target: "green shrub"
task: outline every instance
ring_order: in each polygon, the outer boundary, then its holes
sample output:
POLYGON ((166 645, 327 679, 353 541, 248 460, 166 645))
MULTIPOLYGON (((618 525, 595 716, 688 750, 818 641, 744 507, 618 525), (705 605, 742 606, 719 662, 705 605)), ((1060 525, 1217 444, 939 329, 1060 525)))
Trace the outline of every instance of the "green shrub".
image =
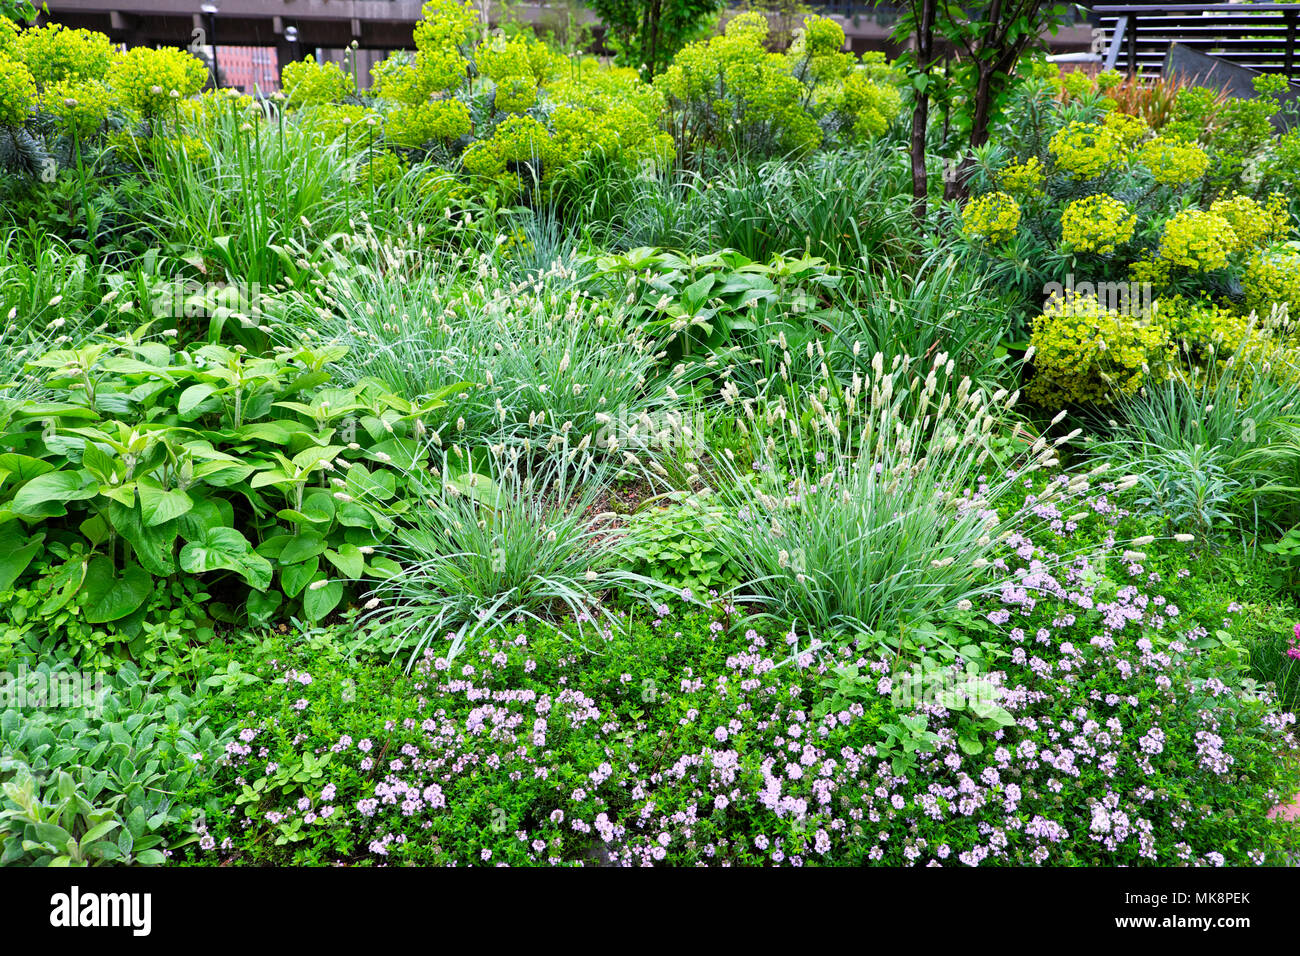
MULTIPOLYGON (((1125 573, 1118 556, 1085 563, 1096 605, 1086 610, 1043 582, 1008 638, 992 639, 987 618, 1005 610, 996 597, 915 637, 929 648, 914 672, 884 656, 846 646, 840 655, 805 653, 798 629, 745 619, 720 602, 704 612, 665 605, 621 621, 597 638, 527 622, 498 632, 451 663, 430 653, 407 680, 397 668, 349 660, 332 634, 267 641, 238 651, 246 671, 260 678, 209 713, 240 713, 229 758, 186 797, 206 809, 207 842, 186 847, 187 861, 223 864, 480 865, 1145 865, 1282 863, 1295 848, 1294 828, 1265 814, 1298 780, 1284 755, 1289 718, 1242 676, 1243 659, 1230 636, 1208 634, 1204 618, 1175 620, 1179 559, 1151 560, 1168 587, 1119 584, 1125 573)), ((1092 518, 1085 534, 1104 536, 1107 519, 1092 518)))
POLYGON ((202 62, 195 56, 177 49, 136 47, 117 58, 108 68, 107 82, 116 92, 124 105, 149 119, 155 119, 169 110, 175 109, 176 99, 188 97, 198 92, 207 78, 207 72, 202 62))
POLYGON ((843 143, 859 142, 882 134, 895 120, 901 108, 901 96, 893 86, 858 68, 852 56, 840 52, 844 44, 843 30, 833 21, 819 16, 805 19, 802 37, 787 54, 768 53, 764 43, 769 23, 760 13, 742 13, 729 21, 722 36, 686 45, 654 85, 664 93, 680 149, 690 152, 718 149, 740 154, 807 153, 822 144, 825 126, 843 143))
POLYGON ((726 562, 726 555, 716 546, 721 523, 727 520, 727 511, 709 496, 677 493, 672 496, 674 501, 665 507, 654 506, 635 513, 629 524, 630 543, 627 552, 631 568, 639 575, 659 581, 678 591, 686 591, 699 596, 728 593, 741 583, 738 575, 726 562))
POLYGON ((1029 393, 1046 406, 1078 402, 1107 402, 1119 395, 1131 395, 1141 387, 1153 370, 1160 369, 1175 355, 1167 328, 1145 317, 1122 314, 1101 304, 1096 297, 1072 294, 1052 299, 1042 314, 1034 320, 1032 339, 1035 373, 1029 393))
POLYGON ((281 72, 282 89, 287 98, 287 106, 291 108, 317 106, 336 103, 356 92, 354 79, 333 62, 318 63, 313 56, 300 61, 287 64, 281 72))

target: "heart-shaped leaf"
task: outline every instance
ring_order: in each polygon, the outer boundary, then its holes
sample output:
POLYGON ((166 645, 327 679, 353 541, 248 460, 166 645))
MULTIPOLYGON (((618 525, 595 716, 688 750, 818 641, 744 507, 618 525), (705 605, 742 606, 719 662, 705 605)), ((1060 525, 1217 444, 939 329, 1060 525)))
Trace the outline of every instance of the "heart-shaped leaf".
POLYGON ((271 584, 272 568, 269 562, 255 551, 239 531, 227 527, 209 528, 201 539, 187 544, 181 550, 179 562, 182 569, 191 573, 201 573, 222 569, 235 571, 252 587, 258 590, 265 590, 271 584))
POLYGON ((319 557, 313 556, 307 560, 282 567, 280 571, 280 583, 286 597, 293 599, 316 577, 319 569, 319 557))
POLYGON ((126 617, 140 607, 153 591, 153 579, 143 568, 135 564, 127 565, 120 576, 116 574, 112 561, 107 556, 96 556, 89 564, 78 598, 86 621, 92 624, 106 623, 126 617))
POLYGON ((316 622, 322 619, 338 605, 343 595, 343 582, 323 577, 311 583, 303 593, 303 610, 309 621, 316 622))
POLYGON ((344 543, 336 550, 328 549, 324 552, 326 559, 340 571, 344 577, 355 580, 361 577, 364 571, 364 564, 365 558, 356 545, 344 543))
POLYGON ((167 489, 152 478, 141 478, 137 486, 141 507, 142 516, 146 527, 152 527, 185 514, 193 508, 193 501, 186 492, 178 489, 167 489))
POLYGON ((12 525, 0 531, 0 594, 9 590, 40 549, 45 537, 43 532, 29 538, 12 525))

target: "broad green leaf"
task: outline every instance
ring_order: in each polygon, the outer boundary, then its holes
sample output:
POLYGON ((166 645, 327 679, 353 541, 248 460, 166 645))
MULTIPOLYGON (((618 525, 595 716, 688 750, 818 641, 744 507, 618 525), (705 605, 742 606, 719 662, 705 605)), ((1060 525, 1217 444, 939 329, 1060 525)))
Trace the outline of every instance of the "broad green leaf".
POLYGON ((187 422, 207 412, 219 410, 222 406, 220 400, 214 398, 218 390, 214 385, 203 383, 188 386, 181 394, 177 406, 180 417, 187 422))
POLYGON ((326 543, 323 535, 314 531, 303 531, 287 543, 280 555, 279 560, 284 565, 295 564, 320 554, 326 550, 326 543))
POLYGON ((253 472, 254 466, 220 461, 205 461, 194 469, 193 479, 218 487, 229 487, 241 483, 253 472))
POLYGON ((127 616, 140 607, 153 592, 153 579, 141 566, 132 564, 125 567, 120 577, 115 573, 112 560, 105 556, 97 556, 90 561, 78 599, 86 621, 93 624, 111 622, 127 616))
POLYGON ((249 483, 251 488, 258 488, 272 485, 291 484, 296 480, 281 469, 272 467, 266 470, 259 471, 253 475, 249 483))
POLYGON ((186 544, 181 550, 179 562, 182 569, 191 573, 202 573, 222 569, 235 571, 252 587, 258 590, 264 590, 271 584, 272 568, 267 560, 255 552, 240 532, 232 528, 210 528, 200 540, 186 544))
POLYGON ((336 511, 333 496, 323 492, 318 492, 309 496, 304 503, 302 511, 290 509, 283 509, 277 512, 277 517, 304 527, 308 525, 327 525, 333 522, 336 511))
POLYGON ((410 470, 420 458, 423 447, 420 443, 412 439, 392 438, 374 445, 365 451, 368 456, 382 463, 404 470, 410 470))
POLYGON ((488 476, 476 473, 468 472, 449 478, 448 483, 459 492, 477 502, 495 510, 500 509, 504 502, 503 495, 497 483, 488 476))
POLYGON ((393 559, 382 556, 372 556, 369 563, 371 575, 377 578, 385 579, 399 576, 402 572, 401 565, 393 559))
POLYGON ((155 576, 168 576, 175 573, 176 569, 173 550, 179 523, 164 523, 151 528, 146 527, 138 505, 128 506, 115 500, 109 505, 108 516, 113 528, 131 545, 137 559, 144 568, 155 576))
POLYGON ((240 441, 256 440, 268 442, 277 445, 286 445, 294 435, 302 433, 307 427, 295 422, 257 422, 242 426, 231 434, 234 439, 240 441))
POLYGON ((106 820, 89 829, 81 838, 80 844, 83 849, 87 847, 105 834, 120 826, 119 820, 106 820))
POLYGON ((186 492, 178 489, 166 489, 153 479, 141 477, 137 487, 140 500, 142 516, 146 527, 152 527, 186 514, 193 506, 193 501, 186 492))
POLYGON ((27 402, 14 409, 13 414, 15 419, 26 419, 63 418, 85 420, 94 420, 98 418, 94 411, 83 406, 65 403, 47 402, 27 402))
POLYGON ((8 527, 0 532, 0 593, 8 591, 40 550, 46 534, 41 533, 28 537, 16 528, 8 527))
POLYGON ((26 517, 57 517, 67 514, 66 503, 75 500, 83 500, 95 497, 98 493, 98 484, 89 475, 82 472, 59 471, 39 475, 26 483, 18 490, 9 506, 14 513, 26 517))
POLYGON ((296 597, 317 575, 319 568, 319 556, 313 556, 308 559, 294 564, 288 564, 281 567, 280 574, 281 587, 287 597, 291 599, 296 597))
POLYGON ((283 597, 279 591, 273 590, 261 591, 253 590, 249 593, 246 609, 250 624, 260 627, 269 624, 272 616, 282 603, 283 597))
POLYGON ((55 470, 55 466, 44 460, 16 453, 0 454, 0 471, 7 473, 8 477, 13 480, 14 484, 18 484, 55 470))
POLYGON ((302 595, 303 611, 309 621, 316 622, 321 620, 339 604, 343 595, 343 585, 341 581, 322 577, 307 586, 302 595))
POLYGON ((66 605, 80 588, 85 577, 88 562, 81 558, 75 558, 67 561, 51 575, 44 579, 49 582, 50 596, 43 602, 38 611, 38 615, 48 618, 66 605))
POLYGON ((327 492, 316 492, 307 496, 304 502, 302 511, 313 523, 327 523, 333 521, 336 512, 335 499, 327 492))
POLYGON ((365 558, 356 545, 348 544, 342 544, 337 551, 328 548, 324 553, 326 559, 346 578, 354 580, 360 578, 364 571, 365 558))
POLYGON ((299 452, 292 457, 292 463, 299 471, 317 467, 321 462, 331 460, 344 450, 344 446, 338 445, 329 445, 322 447, 311 447, 299 452))
POLYGON ((194 502, 193 507, 177 520, 177 529, 181 537, 188 542, 197 541, 203 538, 209 529, 232 526, 234 516, 233 507, 226 499, 216 498, 214 499, 201 499, 194 502))
POLYGON ((92 442, 86 442, 82 450, 81 464, 101 482, 108 482, 113 475, 117 473, 116 460, 92 442))

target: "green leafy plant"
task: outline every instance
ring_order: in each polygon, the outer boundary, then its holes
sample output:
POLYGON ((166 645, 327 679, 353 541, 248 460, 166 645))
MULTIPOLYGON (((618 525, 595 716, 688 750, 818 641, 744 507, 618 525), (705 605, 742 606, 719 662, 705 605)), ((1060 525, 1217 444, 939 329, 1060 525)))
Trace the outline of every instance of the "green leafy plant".
POLYGON ((396 569, 370 554, 406 508, 396 477, 420 455, 419 427, 440 406, 437 398, 416 404, 366 382, 344 389, 328 387, 327 365, 344 351, 302 348, 262 359, 214 344, 176 352, 141 329, 131 336, 50 352, 28 366, 45 374, 50 401, 11 401, 4 404, 0 462, 0 523, 15 547, 4 575, 12 583, 35 554, 34 543, 62 541, 69 548, 65 565, 53 571, 93 625, 130 619, 153 591, 153 579, 184 573, 202 576, 224 594, 209 609, 219 619, 264 622, 284 602, 294 602, 311 621, 321 618, 341 603, 349 581, 396 569))
POLYGON ((715 542, 719 523, 726 520, 723 508, 708 496, 677 492, 669 495, 670 502, 666 507, 652 506, 637 512, 630 522, 630 541, 626 550, 632 569, 642 576, 661 581, 677 590, 686 589, 702 597, 710 592, 726 593, 740 583, 739 578, 725 563, 725 556, 717 550, 715 542))
MULTIPOLYGON (((194 810, 175 796, 189 784, 204 761, 216 760, 221 742, 206 718, 194 714, 195 699, 173 689, 165 694, 130 665, 97 684, 93 701, 77 706, 16 707, 11 686, 0 716, 0 857, 1 865, 78 866, 109 864, 160 865, 166 861, 165 853, 199 838, 183 831, 194 810)), ((39 676, 46 688, 66 670, 43 664, 29 676, 39 676)))

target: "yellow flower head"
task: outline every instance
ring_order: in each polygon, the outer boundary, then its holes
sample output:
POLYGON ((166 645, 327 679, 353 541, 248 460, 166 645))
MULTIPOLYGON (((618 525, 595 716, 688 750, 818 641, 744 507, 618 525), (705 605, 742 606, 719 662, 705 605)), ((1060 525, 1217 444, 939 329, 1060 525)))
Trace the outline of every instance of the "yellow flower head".
POLYGON ((1086 180, 1097 178, 1105 173, 1119 168, 1124 163, 1123 142, 1114 129, 1101 124, 1074 121, 1053 135, 1048 146, 1057 166, 1073 179, 1086 180))
POLYGON ((1223 217, 1232 227, 1237 236, 1242 250, 1246 251, 1263 247, 1283 235, 1287 226, 1284 197, 1280 208, 1273 199, 1267 207, 1250 197, 1235 193, 1231 198, 1219 199, 1211 204, 1210 211, 1223 217))
POLYGON ((171 108, 175 101, 171 94, 174 89, 178 98, 186 98, 199 91, 208 76, 207 70, 201 61, 189 53, 172 48, 156 49, 145 47, 136 47, 116 59, 108 70, 107 82, 127 107, 151 118, 159 115, 171 108))
POLYGON ((1093 80, 1085 71, 1076 70, 1065 74, 1061 78, 1062 87, 1070 97, 1077 97, 1085 95, 1094 91, 1095 87, 1093 80))
POLYGON ((287 64, 282 71, 281 79, 282 87, 287 97, 286 105, 290 108, 317 106, 340 102, 343 98, 355 92, 355 84, 352 76, 346 73, 336 64, 331 62, 317 63, 313 56, 300 61, 287 64))
POLYGON ((998 172, 998 182, 1005 191, 1014 195, 1028 198, 1040 194, 1044 180, 1044 173, 1041 161, 1037 156, 1032 156, 1023 163, 1014 161, 998 172))
POLYGON ((1137 161, 1148 169, 1157 182, 1168 185, 1180 185, 1198 179, 1204 175, 1209 165, 1209 156, 1199 145, 1175 138, 1157 137, 1138 148, 1135 154, 1137 161))
POLYGON ((1158 253, 1162 258, 1196 272, 1212 271, 1226 266, 1230 255, 1239 247, 1238 238, 1228 221, 1219 214, 1190 208, 1178 214, 1165 224, 1158 253))
POLYGON ((1035 352, 1035 376, 1028 389, 1037 400, 1050 405, 1078 402, 1108 402, 1123 394, 1133 394, 1146 380, 1151 370, 1166 363, 1174 353, 1166 328, 1154 322, 1104 307, 1095 296, 1072 293, 1053 297, 1032 324, 1031 342, 1035 352))
POLYGON ((0 126, 19 126, 28 118, 36 99, 36 85, 31 73, 25 65, 10 58, 0 52, 0 126))
POLYGON ((42 103, 44 111, 58 118, 62 127, 69 133, 74 133, 83 139, 99 131, 107 116, 114 97, 101 81, 93 80, 61 80, 47 86, 42 97, 42 103))
POLYGON ((980 196, 967 204, 962 213, 963 230, 972 238, 996 244, 1011 239, 1017 232, 1021 213, 1020 206, 1011 195, 999 191, 980 196))
POLYGON ((1275 306, 1285 306, 1291 319, 1300 318, 1300 250, 1283 246, 1275 249, 1258 252, 1247 261, 1242 278, 1242 283, 1247 307, 1262 317, 1270 316, 1275 306))
POLYGON ((1131 148, 1145 138, 1150 131, 1150 127, 1140 118, 1129 114, 1113 111, 1104 116, 1103 124, 1115 134, 1126 148, 1131 148))
POLYGON ((1063 248, 1067 251, 1110 254, 1133 238, 1137 220, 1125 203, 1108 195, 1099 194, 1071 202, 1065 209, 1061 219, 1063 248))

